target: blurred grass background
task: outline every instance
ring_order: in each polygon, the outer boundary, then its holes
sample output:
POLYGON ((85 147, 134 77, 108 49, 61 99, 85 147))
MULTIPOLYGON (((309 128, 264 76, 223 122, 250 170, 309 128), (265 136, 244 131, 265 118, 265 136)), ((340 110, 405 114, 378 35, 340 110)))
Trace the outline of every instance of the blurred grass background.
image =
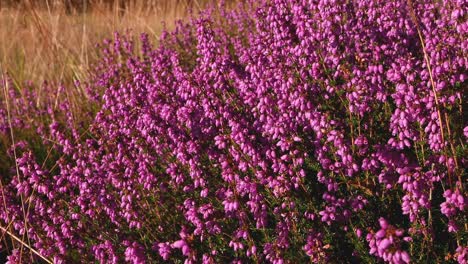
POLYGON ((136 37, 143 32, 148 33, 153 40, 157 40, 164 27, 163 21, 168 29, 174 28, 175 21, 186 18, 191 10, 195 13, 210 4, 215 4, 220 1, 212 0, 0 0, 0 72, 8 74, 16 84, 31 81, 38 84, 45 80, 58 83, 69 84, 75 80, 83 80, 86 76, 89 67, 97 58, 96 44, 101 43, 104 38, 111 38, 116 31, 123 32, 130 28, 136 37))

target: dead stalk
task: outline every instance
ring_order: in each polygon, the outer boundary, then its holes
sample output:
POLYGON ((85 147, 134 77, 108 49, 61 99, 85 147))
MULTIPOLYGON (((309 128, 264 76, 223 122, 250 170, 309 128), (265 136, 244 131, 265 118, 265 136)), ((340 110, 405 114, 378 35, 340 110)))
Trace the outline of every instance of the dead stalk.
POLYGON ((54 263, 53 262, 41 254, 36 250, 26 243, 19 238, 4 227, 0 226, 0 229, 4 232, 6 233, 12 238, 18 242, 22 245, 27 248, 36 255, 42 259, 46 262, 50 264, 54 263))

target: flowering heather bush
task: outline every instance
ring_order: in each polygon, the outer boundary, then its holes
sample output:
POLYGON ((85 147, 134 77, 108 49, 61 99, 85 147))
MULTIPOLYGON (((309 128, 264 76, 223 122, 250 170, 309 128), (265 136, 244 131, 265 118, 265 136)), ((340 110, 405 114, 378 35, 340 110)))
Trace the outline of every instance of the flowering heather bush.
MULTIPOLYGON (((468 2, 463 0, 427 1, 264 0, 259 3, 241 5, 235 11, 209 10, 162 37, 157 48, 143 35, 141 48, 134 47, 131 37, 118 35, 104 44, 102 59, 88 84, 77 84, 89 91, 79 117, 76 105, 65 96, 37 104, 34 94, 3 81, 0 115, 0 129, 3 151, 0 220, 10 264, 44 259, 57 263, 159 263, 163 262, 188 263, 467 263, 468 240, 466 179, 468 127, 463 106, 468 75, 468 2)), ((45 84, 46 92, 54 89, 45 84)))

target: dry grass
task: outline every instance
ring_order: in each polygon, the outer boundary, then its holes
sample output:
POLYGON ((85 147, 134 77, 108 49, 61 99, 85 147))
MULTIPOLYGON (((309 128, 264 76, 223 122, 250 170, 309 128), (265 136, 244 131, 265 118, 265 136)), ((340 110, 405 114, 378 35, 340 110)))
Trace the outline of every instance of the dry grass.
POLYGON ((75 79, 81 80, 85 77, 91 63, 96 60, 96 54, 95 44, 100 42, 105 38, 110 38, 115 31, 122 32, 130 28, 136 35, 142 32, 149 33, 152 38, 157 39, 163 29, 162 22, 166 22, 167 28, 172 28, 176 20, 186 18, 189 9, 196 11, 212 1, 204 0, 138 0, 128 1, 124 11, 117 4, 95 3, 88 7, 87 12, 68 12, 63 5, 50 3, 53 0, 43 0, 45 4, 38 7, 29 0, 16 7, 4 7, 0 9, 0 72, 7 72, 18 83, 28 80, 39 83, 45 80, 68 83, 75 79))

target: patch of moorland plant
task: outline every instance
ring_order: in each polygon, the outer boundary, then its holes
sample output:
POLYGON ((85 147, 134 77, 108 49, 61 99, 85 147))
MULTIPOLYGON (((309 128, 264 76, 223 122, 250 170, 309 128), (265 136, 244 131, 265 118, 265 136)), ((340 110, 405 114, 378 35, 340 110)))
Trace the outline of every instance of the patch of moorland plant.
POLYGON ((101 58, 88 82, 77 83, 86 93, 79 104, 60 93, 60 97, 36 102, 32 93, 11 83, 7 78, 3 81, 0 120, 2 148, 0 225, 10 263, 38 261, 61 263, 163 263, 306 263, 467 263, 466 177, 468 129, 465 118, 468 29, 466 0, 424 1, 265 0, 254 4, 240 4, 235 10, 211 9, 163 34, 159 45, 153 46, 147 35, 142 35, 136 48, 132 36, 116 34, 114 40, 103 43, 101 58))

